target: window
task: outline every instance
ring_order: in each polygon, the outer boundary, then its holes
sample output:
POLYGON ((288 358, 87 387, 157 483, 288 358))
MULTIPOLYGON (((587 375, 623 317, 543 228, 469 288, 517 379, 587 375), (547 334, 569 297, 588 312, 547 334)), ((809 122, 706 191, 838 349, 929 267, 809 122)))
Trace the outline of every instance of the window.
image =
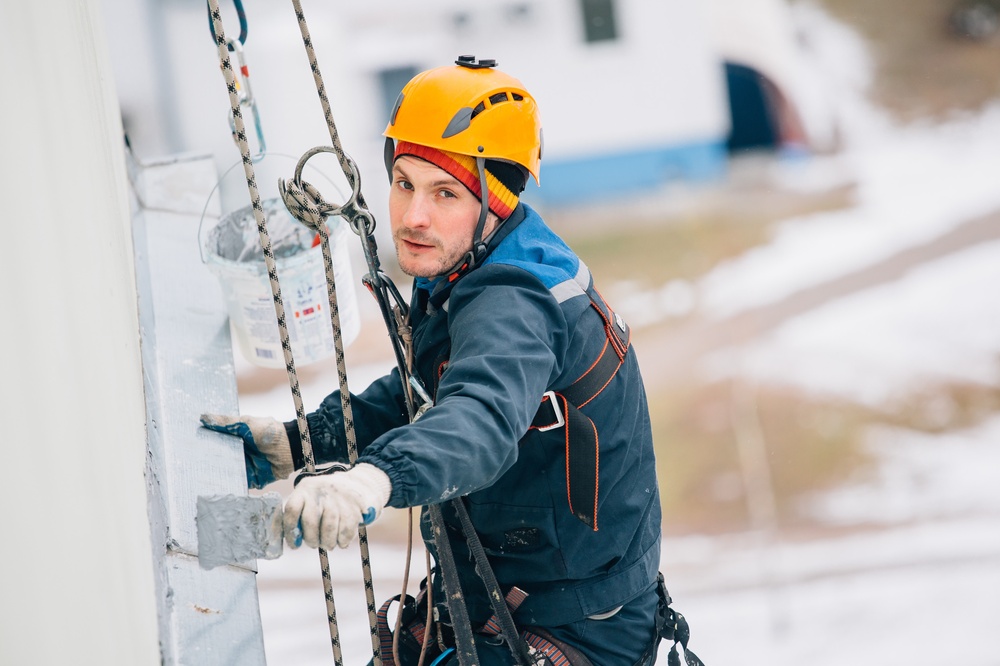
POLYGON ((383 70, 378 73, 379 85, 381 90, 383 114, 378 120, 378 128, 380 132, 388 121, 400 92, 408 81, 420 72, 414 66, 402 66, 383 70))
POLYGON ((614 8, 614 0, 580 0, 584 25, 585 41, 589 43, 603 41, 614 40, 618 39, 614 8))

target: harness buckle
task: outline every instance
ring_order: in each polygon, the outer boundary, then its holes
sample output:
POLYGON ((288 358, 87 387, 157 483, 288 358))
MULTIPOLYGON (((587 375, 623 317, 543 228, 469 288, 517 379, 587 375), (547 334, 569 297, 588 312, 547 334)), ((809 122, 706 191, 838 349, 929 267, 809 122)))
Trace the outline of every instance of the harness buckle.
POLYGON ((550 425, 538 427, 537 430, 540 432, 544 432, 562 427, 565 425, 565 419, 561 409, 559 407, 555 391, 551 390, 545 392, 543 395, 543 403, 545 398, 548 398, 550 406, 551 405, 556 418, 556 422, 550 425))

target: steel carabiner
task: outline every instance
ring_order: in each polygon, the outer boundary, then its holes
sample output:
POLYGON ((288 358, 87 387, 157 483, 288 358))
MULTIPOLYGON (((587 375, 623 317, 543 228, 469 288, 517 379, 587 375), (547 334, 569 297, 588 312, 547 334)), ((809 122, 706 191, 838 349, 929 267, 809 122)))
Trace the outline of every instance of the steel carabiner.
MULTIPOLYGON (((263 158, 266 152, 266 143, 264 137, 260 115, 250 82, 249 69, 246 63, 245 56, 242 44, 239 40, 227 39, 227 47, 235 54, 238 65, 238 69, 234 74, 240 106, 248 108, 252 116, 258 143, 258 151, 251 159, 256 162, 263 158)), ((233 136, 237 143, 235 118, 230 113, 229 122, 233 136)))

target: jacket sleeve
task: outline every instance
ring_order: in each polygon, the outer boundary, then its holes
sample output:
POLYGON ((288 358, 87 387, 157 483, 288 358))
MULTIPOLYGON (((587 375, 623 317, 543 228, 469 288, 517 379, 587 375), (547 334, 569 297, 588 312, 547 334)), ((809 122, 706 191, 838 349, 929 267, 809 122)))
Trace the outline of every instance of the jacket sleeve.
MULTIPOLYGON (((391 429, 407 423, 408 419, 398 370, 394 368, 390 374, 376 380, 359 395, 351 394, 351 410, 354 418, 356 441, 359 453, 379 436, 391 429)), ((317 410, 307 415, 311 442, 316 463, 345 462, 349 461, 340 391, 336 390, 326 397, 317 410)), ((299 429, 296 420, 285 423, 293 454, 293 461, 296 469, 302 468, 304 464, 301 448, 299 429)))
POLYGON ((546 389, 560 372, 569 333, 565 315, 547 288, 535 277, 523 269, 497 264, 486 264, 462 279, 453 289, 448 306, 448 323, 451 346, 449 363, 438 384, 435 405, 417 422, 389 431, 377 438, 359 459, 379 467, 389 475, 393 485, 389 506, 403 507, 442 502, 489 486, 516 462, 519 441, 527 431, 546 389))

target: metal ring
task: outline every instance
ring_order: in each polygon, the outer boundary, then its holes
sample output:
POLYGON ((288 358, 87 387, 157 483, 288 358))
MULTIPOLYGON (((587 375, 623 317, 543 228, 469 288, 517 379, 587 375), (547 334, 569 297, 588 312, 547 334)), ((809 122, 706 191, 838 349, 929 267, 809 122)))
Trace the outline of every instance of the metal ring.
POLYGON ((328 146, 317 146, 307 151, 300 159, 296 166, 294 181, 301 184, 302 172, 307 161, 312 157, 323 152, 333 153, 346 162, 347 166, 344 173, 352 189, 351 194, 347 201, 338 206, 324 202, 319 206, 324 215, 336 215, 344 218, 355 233, 361 235, 362 229, 367 236, 375 229, 375 220, 369 211, 358 204, 358 199, 360 195, 361 181, 359 169, 353 159, 348 155, 328 146))
POLYGON ((307 151, 300 159, 296 166, 295 173, 295 182, 301 182, 302 175, 302 171, 307 161, 312 157, 320 153, 325 152, 334 153, 339 158, 343 157, 347 163, 350 171, 345 170, 344 173, 352 189, 351 195, 347 202, 338 207, 333 207, 329 212, 332 214, 339 214, 343 208, 352 203, 356 205, 357 200, 360 193, 360 175, 357 167, 353 160, 346 154, 338 153, 333 147, 323 146, 318 146, 307 151))

